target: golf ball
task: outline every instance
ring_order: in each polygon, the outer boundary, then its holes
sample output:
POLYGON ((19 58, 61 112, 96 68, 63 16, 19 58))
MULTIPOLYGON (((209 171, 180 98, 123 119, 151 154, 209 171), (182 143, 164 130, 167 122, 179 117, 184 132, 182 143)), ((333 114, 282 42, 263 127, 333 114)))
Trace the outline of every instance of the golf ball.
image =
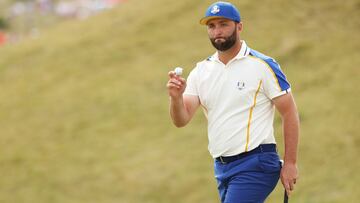
POLYGON ((182 75, 183 69, 180 67, 176 67, 174 71, 177 76, 178 76, 182 75))

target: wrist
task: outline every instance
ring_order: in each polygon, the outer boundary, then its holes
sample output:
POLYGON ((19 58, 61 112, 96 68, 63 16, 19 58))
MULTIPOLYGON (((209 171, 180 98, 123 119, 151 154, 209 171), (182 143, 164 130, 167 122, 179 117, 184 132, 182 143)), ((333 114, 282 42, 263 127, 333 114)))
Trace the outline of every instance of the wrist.
POLYGON ((296 160, 288 160, 284 159, 284 165, 296 165, 297 164, 296 160))
POLYGON ((181 95, 177 96, 169 96, 169 99, 174 102, 178 102, 183 100, 183 96, 181 95))

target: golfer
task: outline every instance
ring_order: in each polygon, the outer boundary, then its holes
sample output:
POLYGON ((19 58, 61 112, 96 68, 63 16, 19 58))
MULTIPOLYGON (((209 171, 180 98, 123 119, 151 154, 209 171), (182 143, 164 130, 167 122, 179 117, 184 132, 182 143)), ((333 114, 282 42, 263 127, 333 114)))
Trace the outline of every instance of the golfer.
POLYGON ((299 122, 297 110, 291 91, 289 83, 277 62, 272 58, 250 48, 240 36, 243 26, 238 9, 232 4, 225 2, 216 2, 207 9, 205 16, 199 23, 206 26, 209 38, 216 51, 213 55, 198 63, 188 76, 187 81, 170 70, 167 87, 170 98, 170 114, 174 124, 178 127, 183 127, 190 121, 197 109, 201 106, 208 121, 208 138, 209 142, 208 149, 214 160, 215 176, 220 197, 222 203, 264 202, 275 187, 280 177, 283 185, 289 195, 294 190, 294 186, 298 177, 297 160, 297 150, 299 131, 299 122), (273 126, 275 107, 282 117, 284 141, 285 145, 284 163, 282 167, 277 152, 273 126))

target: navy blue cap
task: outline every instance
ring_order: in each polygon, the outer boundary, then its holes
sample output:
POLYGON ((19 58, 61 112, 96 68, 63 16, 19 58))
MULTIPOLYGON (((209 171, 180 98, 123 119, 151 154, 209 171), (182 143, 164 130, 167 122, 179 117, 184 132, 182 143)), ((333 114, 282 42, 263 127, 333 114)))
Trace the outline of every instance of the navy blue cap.
POLYGON ((235 6, 228 2, 219 1, 211 5, 207 10, 205 14, 205 17, 200 20, 200 24, 205 25, 206 25, 209 20, 217 18, 224 18, 237 22, 241 22, 240 13, 238 10, 235 6))

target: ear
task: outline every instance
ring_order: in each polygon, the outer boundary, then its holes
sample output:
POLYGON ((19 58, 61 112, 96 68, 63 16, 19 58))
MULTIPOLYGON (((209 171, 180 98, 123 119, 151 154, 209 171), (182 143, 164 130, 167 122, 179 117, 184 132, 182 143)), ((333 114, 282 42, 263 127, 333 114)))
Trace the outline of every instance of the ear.
POLYGON ((237 23, 237 28, 239 32, 242 32, 243 28, 243 24, 244 23, 241 22, 237 23))

